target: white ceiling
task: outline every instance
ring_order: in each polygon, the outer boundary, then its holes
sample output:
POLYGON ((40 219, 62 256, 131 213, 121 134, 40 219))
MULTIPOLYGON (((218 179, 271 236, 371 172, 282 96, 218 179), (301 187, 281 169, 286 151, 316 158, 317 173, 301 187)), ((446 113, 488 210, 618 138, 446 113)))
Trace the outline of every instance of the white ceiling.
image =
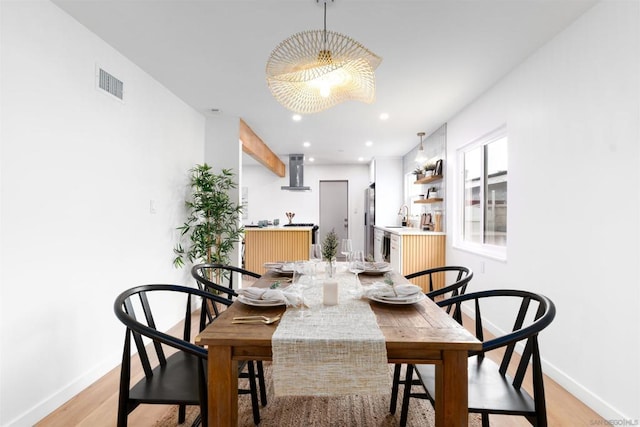
POLYGON ((241 117, 280 156, 300 151, 315 158, 317 163, 356 163, 361 155, 366 161, 376 156, 402 156, 419 144, 418 131, 432 132, 593 5, 595 0, 336 0, 327 7, 327 29, 350 36, 384 59, 376 73, 377 96, 373 104, 351 101, 323 112, 304 116, 301 122, 292 122, 291 113, 273 99, 265 82, 265 64, 270 53, 282 40, 299 31, 323 28, 323 0, 187 0, 52 0, 59 6, 197 110, 209 115, 212 108, 220 109, 222 114, 241 117), (391 116, 386 122, 378 118, 383 111, 391 116), (310 141, 311 147, 303 148, 302 141, 310 141), (373 141, 372 147, 365 147, 365 141, 373 141))

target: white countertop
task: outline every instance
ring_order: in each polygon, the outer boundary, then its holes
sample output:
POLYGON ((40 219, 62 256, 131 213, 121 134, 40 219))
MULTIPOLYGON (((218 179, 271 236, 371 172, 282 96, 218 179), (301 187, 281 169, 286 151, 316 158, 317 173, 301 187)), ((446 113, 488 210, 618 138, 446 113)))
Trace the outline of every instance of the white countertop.
POLYGON ((446 233, 442 232, 427 231, 423 231, 417 228, 396 226, 383 226, 375 225, 374 227, 381 230, 388 232, 392 234, 401 235, 446 235, 446 233))

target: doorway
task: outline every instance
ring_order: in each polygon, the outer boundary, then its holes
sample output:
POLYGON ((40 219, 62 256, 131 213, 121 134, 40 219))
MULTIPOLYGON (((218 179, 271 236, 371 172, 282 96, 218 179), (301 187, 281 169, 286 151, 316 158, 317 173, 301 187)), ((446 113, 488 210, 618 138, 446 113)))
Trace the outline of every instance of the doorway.
MULTIPOLYGON (((321 180, 319 184, 320 191, 319 200, 319 241, 321 244, 327 233, 333 229, 337 236, 339 242, 343 239, 349 238, 348 199, 348 181, 344 180, 334 181, 323 181, 321 180)), ((340 258, 339 247, 337 257, 340 258)))

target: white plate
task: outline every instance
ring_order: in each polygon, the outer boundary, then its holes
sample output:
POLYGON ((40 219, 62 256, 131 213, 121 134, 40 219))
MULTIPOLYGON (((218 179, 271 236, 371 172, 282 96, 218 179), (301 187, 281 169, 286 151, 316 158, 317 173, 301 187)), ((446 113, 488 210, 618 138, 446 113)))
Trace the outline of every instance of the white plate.
POLYGON ((381 275, 388 272, 392 271, 392 268, 389 266, 386 267, 377 269, 366 269, 361 273, 359 274, 372 275, 381 275))
POLYGON ((381 297, 369 296, 368 298, 374 301, 387 304, 402 305, 408 305, 416 303, 421 301, 425 299, 427 295, 421 293, 410 299, 405 298, 401 299, 402 297, 381 297), (395 300, 394 298, 399 298, 395 300))
POLYGON ((281 268, 283 264, 278 262, 267 262, 262 266, 267 269, 277 269, 281 268))
POLYGON ((258 300, 246 297, 243 295, 238 295, 237 301, 247 305, 254 306, 265 307, 269 307, 280 306, 285 305, 285 302, 281 301, 258 300))
POLYGON ((280 268, 276 268, 278 269, 272 269, 275 273, 286 276, 293 276, 293 270, 284 269, 280 268))
POLYGON ((278 274, 292 276, 294 267, 293 263, 285 262, 286 263, 280 262, 267 262, 263 264, 265 269, 273 271, 278 274))

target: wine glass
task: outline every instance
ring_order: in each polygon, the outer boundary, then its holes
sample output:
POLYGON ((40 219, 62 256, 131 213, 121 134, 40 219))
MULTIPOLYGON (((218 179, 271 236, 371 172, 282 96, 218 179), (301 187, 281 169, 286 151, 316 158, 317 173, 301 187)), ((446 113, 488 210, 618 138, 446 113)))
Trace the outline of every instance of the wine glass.
POLYGON ((321 244, 314 243, 316 244, 311 244, 310 249, 309 258, 310 260, 313 264, 313 272, 312 277, 315 281, 315 277, 317 268, 317 264, 322 260, 322 249, 321 244))
POLYGON ((353 252, 351 258, 350 271, 355 273, 355 278, 356 286, 360 285, 359 284, 358 274, 365 271, 365 261, 363 251, 359 250, 353 252))
POLYGON ((304 300, 304 292, 307 288, 308 283, 305 277, 304 277, 307 272, 305 267, 306 267, 305 261, 296 261, 294 265, 292 281, 292 287, 296 287, 300 295, 301 300, 301 304, 298 310, 300 318, 304 317, 308 314, 307 310, 307 306, 304 300))
POLYGON ((345 260, 348 262, 350 259, 350 255, 352 251, 352 240, 350 239, 342 239, 341 244, 341 254, 345 256, 345 260))

